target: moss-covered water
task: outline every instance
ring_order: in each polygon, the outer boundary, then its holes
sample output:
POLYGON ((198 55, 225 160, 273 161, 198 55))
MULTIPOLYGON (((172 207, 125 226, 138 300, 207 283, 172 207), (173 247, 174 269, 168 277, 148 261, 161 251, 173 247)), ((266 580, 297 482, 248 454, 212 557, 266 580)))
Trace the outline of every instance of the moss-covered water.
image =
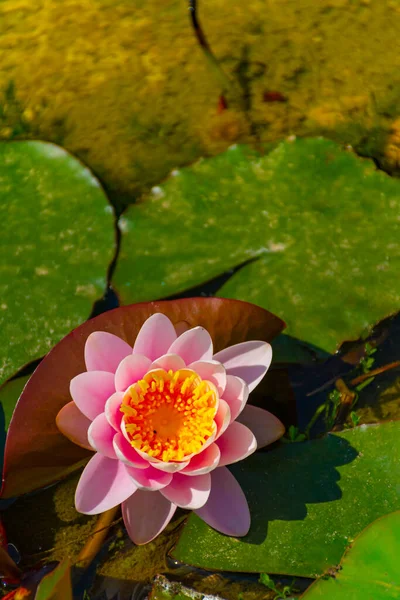
POLYGON ((0 89, 4 92, 0 115, 0 138, 7 139, 18 137, 40 138, 60 143, 88 164, 120 202, 129 201, 165 177, 171 169, 205 155, 216 154, 237 141, 258 142, 276 140, 290 134, 323 134, 356 147, 361 153, 373 156, 391 170, 399 166, 398 114, 400 58, 397 49, 400 24, 400 0, 322 0, 318 2, 307 0, 267 0, 201 2, 199 8, 203 27, 223 69, 236 83, 241 97, 227 97, 227 110, 217 111, 221 88, 193 34, 184 1, 176 0, 142 2, 138 0, 3 0, 0 4, 0 89), (285 98, 285 102, 272 102, 269 91, 277 91, 285 98))
POLYGON ((230 578, 220 574, 201 571, 179 564, 168 557, 168 552, 175 544, 185 519, 185 512, 181 511, 162 534, 149 544, 137 547, 129 540, 123 527, 121 515, 118 513, 96 560, 85 573, 80 567, 79 555, 95 529, 97 517, 90 517, 77 513, 74 507, 74 495, 79 475, 75 475, 47 489, 18 500, 3 513, 9 539, 18 549, 22 556, 21 566, 28 571, 40 565, 69 558, 74 568, 75 583, 81 579, 85 587, 89 584, 95 597, 105 594, 116 593, 143 598, 156 574, 165 573, 173 580, 183 582, 202 593, 220 595, 228 600, 237 600, 239 593, 244 594, 243 600, 268 600, 273 597, 272 593, 254 578, 230 578))

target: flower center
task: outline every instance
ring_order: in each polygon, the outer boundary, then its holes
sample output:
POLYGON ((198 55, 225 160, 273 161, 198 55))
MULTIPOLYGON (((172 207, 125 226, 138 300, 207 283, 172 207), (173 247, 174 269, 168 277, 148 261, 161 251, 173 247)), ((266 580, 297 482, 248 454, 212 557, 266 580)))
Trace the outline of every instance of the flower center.
POLYGON ((146 374, 144 378, 129 387, 124 396, 121 406, 126 431, 133 446, 151 456, 166 462, 171 461, 182 461, 189 455, 198 452, 214 431, 214 419, 217 408, 218 395, 214 386, 190 369, 182 369, 177 371, 157 369, 146 374))

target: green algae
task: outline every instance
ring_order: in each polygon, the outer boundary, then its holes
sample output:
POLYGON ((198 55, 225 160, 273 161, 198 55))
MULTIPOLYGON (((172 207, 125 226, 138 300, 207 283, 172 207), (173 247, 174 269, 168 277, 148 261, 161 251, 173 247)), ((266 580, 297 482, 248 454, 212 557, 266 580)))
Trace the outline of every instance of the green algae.
POLYGON ((202 577, 194 581, 190 581, 190 578, 186 578, 185 584, 189 585, 198 592, 210 595, 215 595, 226 600, 238 600, 239 597, 243 600, 273 600, 276 596, 275 592, 269 590, 261 584, 254 581, 238 580, 230 580, 219 573, 214 573, 202 577))
POLYGON ((149 543, 141 546, 136 546, 126 537, 126 533, 121 528, 120 539, 124 539, 123 545, 117 544, 113 552, 104 559, 99 565, 96 573, 100 576, 110 577, 122 580, 126 580, 142 582, 149 582, 157 573, 169 571, 166 556, 169 549, 176 543, 179 531, 186 516, 181 514, 176 517, 160 535, 149 543))
POLYGON ((149 600, 237 600, 273 600, 276 596, 275 592, 267 589, 262 585, 258 583, 250 581, 231 581, 219 574, 211 574, 207 576, 197 574, 197 580, 189 583, 190 578, 185 578, 185 587, 178 582, 172 582, 163 576, 158 576, 155 580, 149 596, 149 600), (190 588, 186 587, 188 584, 190 588))
POLYGON ((164 178, 172 168, 191 162, 200 156, 219 153, 234 142, 256 142, 280 139, 289 134, 325 134, 396 167, 397 151, 385 146, 392 122, 398 115, 400 57, 397 51, 400 10, 399 0, 322 0, 315 4, 307 0, 252 0, 248 2, 220 0, 200 5, 200 16, 209 41, 223 68, 241 91, 244 98, 228 97, 228 110, 217 112, 220 84, 208 64, 194 37, 184 3, 177 0, 168 0, 161 6, 154 0, 144 3, 139 0, 69 0, 57 3, 39 0, 3 0, 0 4, 0 90, 4 91, 0 121, 0 135, 3 139, 40 137, 63 145, 90 166, 120 204, 130 200, 164 178), (265 102, 265 93, 275 89, 285 96, 287 102, 265 102))
POLYGON ((3 513, 3 517, 9 541, 15 544, 21 554, 24 567, 35 566, 42 560, 46 561, 61 560, 67 556, 73 561, 77 559, 80 551, 93 530, 97 517, 90 517, 76 512, 74 505, 74 495, 79 475, 74 475, 56 485, 36 493, 21 497, 9 508, 3 513))
MULTIPOLYGON (((381 381, 379 376, 360 393, 360 397, 354 409, 357 416, 360 420, 360 424, 372 424, 384 421, 400 420, 400 377, 396 377, 394 381, 389 382, 381 381)), ((351 417, 349 416, 346 423, 351 427, 351 417)))
MULTIPOLYGON (((49 562, 55 560, 60 561, 68 557, 73 565, 77 563, 79 554, 94 530, 98 517, 80 514, 75 510, 74 497, 80 474, 76 474, 55 485, 36 493, 21 497, 2 514, 9 541, 15 544, 21 554, 24 568, 35 566, 41 561, 49 562)), ((120 514, 116 515, 116 521, 110 531, 107 552, 102 554, 96 572, 100 578, 111 577, 115 579, 143 582, 149 582, 157 573, 169 571, 166 556, 168 551, 176 542, 180 528, 186 515, 181 511, 168 526, 165 531, 149 544, 142 546, 135 546, 127 536, 120 514)))

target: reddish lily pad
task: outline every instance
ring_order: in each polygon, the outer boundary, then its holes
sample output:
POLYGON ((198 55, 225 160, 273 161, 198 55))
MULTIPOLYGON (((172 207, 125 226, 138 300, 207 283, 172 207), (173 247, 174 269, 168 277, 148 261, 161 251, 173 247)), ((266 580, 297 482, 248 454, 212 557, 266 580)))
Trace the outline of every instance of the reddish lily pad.
POLYGON ((15 409, 8 432, 5 451, 2 497, 16 496, 52 483, 79 467, 90 456, 89 452, 71 443, 57 429, 55 419, 59 410, 70 401, 69 386, 70 380, 85 369, 84 360, 84 345, 89 334, 97 330, 110 332, 133 344, 140 327, 150 315, 159 312, 166 314, 176 326, 200 326, 206 327, 213 339, 215 351, 236 343, 252 339, 270 341, 285 327, 282 320, 261 308, 244 302, 214 298, 197 298, 145 303, 118 308, 87 321, 64 338, 41 362, 25 387, 15 409))

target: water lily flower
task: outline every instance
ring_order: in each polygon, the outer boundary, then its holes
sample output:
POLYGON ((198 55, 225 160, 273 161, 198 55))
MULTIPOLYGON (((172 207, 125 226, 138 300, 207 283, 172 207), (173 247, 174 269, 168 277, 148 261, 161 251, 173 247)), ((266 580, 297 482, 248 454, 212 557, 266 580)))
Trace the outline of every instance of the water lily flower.
POLYGON ((115 335, 102 331, 91 333, 86 342, 84 354, 87 371, 75 376, 69 385, 73 401, 63 407, 57 417, 57 424, 62 433, 75 443, 96 452, 85 467, 78 484, 75 497, 76 509, 83 514, 99 514, 121 503, 123 518, 129 535, 136 544, 144 544, 152 540, 167 526, 177 507, 191 509, 209 525, 227 535, 245 536, 250 528, 250 514, 245 496, 238 483, 226 466, 243 459, 261 447, 276 441, 285 432, 282 423, 269 412, 246 404, 250 393, 263 378, 271 362, 272 352, 269 343, 258 341, 243 342, 213 354, 213 344, 209 333, 203 327, 195 327, 178 335, 172 323, 165 315, 158 313, 149 317, 140 330, 133 347, 115 335))

